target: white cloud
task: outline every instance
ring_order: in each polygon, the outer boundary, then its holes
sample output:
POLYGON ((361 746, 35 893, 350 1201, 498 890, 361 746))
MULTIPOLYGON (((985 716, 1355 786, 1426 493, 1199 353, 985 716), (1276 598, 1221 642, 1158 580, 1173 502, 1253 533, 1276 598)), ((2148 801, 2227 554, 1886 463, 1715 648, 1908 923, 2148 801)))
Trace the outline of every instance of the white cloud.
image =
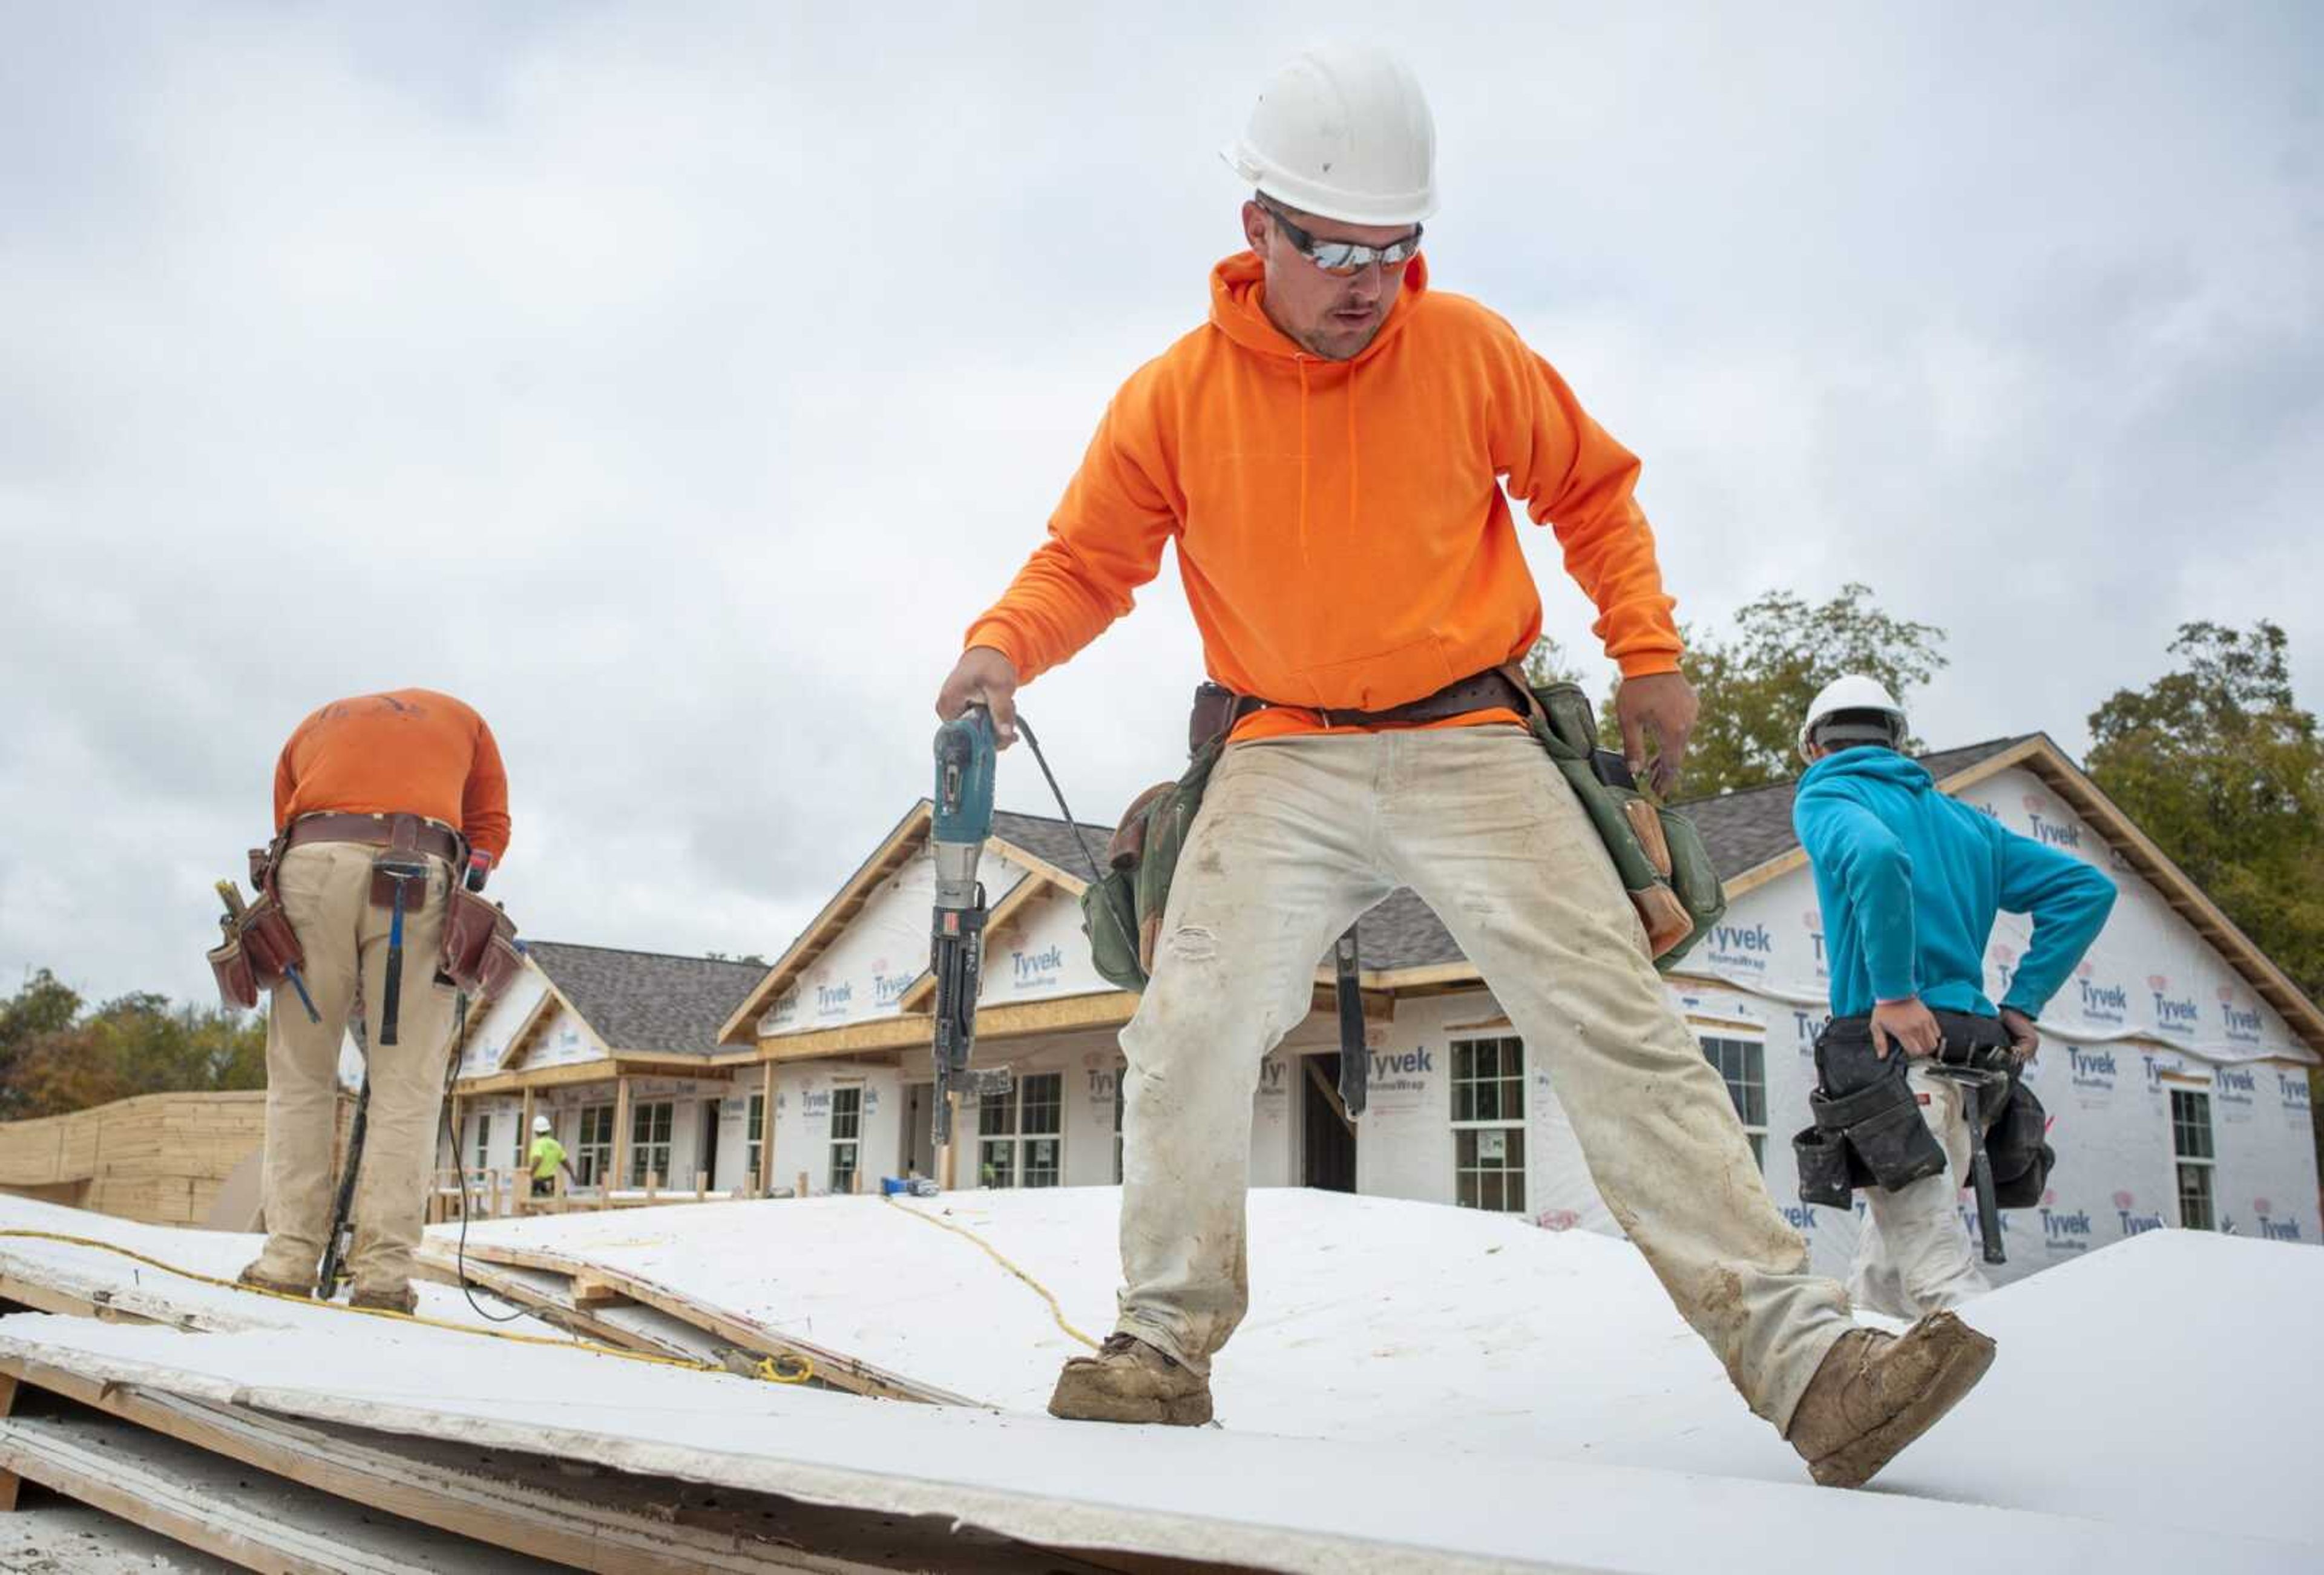
MULTIPOLYGON (((2297 8, 2209 17, 2129 8, 1630 10, 1368 5, 838 12, 739 5, 37 11, 16 18, 0 81, 0 983, 44 962, 98 993, 145 986, 199 997, 209 883, 263 833, 273 751, 320 700, 408 682, 455 690, 492 719, 514 777, 516 842, 503 890, 531 934, 678 950, 776 951, 925 785, 930 694, 965 625, 1031 548, 1111 388, 1202 315, 1206 266, 1234 245, 1236 189, 1213 157, 1271 61, 1307 38, 1344 30, 1400 41, 1435 95, 1450 207, 1431 229, 1434 278, 1508 315, 1647 464, 1645 493, 1685 616, 1715 622, 1758 590, 1869 579, 1895 608, 1950 628, 1956 666, 1922 702, 1923 734, 1945 741, 2044 725, 2071 743, 2105 693, 2154 672, 2178 620, 2274 616, 2292 631, 2303 693, 2324 699, 2324 579, 2310 545, 2324 456, 2324 242, 2313 20, 2297 8)), ((1200 656, 1168 566, 1131 620, 1027 698, 1079 811, 1099 818, 1171 766, 1200 656)), ((1556 631, 1583 645, 1590 614, 1541 532, 1527 539, 1556 631)), ((1012 755, 1003 801, 1042 808, 1038 775, 1012 755)))

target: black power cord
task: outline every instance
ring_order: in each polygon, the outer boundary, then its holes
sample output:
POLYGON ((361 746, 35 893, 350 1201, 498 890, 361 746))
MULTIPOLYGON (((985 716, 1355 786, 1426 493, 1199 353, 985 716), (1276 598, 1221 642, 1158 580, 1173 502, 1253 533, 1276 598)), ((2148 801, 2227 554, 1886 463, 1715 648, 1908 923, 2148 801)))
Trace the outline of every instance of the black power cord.
POLYGON ((473 1312, 491 1323, 509 1323, 534 1315, 521 1307, 505 1317, 493 1313, 477 1303, 466 1271, 465 1248, 472 1205, 465 1166, 461 1164, 457 1133, 452 1128, 450 1093, 463 1063, 468 1035, 468 1000, 465 990, 456 997, 456 1009, 460 1019, 460 1029, 447 1067, 440 1105, 441 1127, 453 1161, 461 1199, 461 1218, 456 1261, 460 1288, 473 1312))

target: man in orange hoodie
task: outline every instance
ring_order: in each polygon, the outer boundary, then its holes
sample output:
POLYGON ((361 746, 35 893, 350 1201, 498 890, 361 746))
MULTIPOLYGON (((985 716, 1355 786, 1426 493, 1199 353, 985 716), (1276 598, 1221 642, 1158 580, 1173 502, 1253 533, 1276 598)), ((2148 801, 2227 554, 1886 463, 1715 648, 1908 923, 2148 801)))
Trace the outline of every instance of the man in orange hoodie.
POLYGON ((1754 1409, 1784 1432, 1821 1481, 1858 1485, 1937 1419, 1983 1374, 1992 1344, 1945 1314, 1898 1339, 1855 1329, 1840 1285, 1808 1274, 1806 1248, 1773 1206, 1723 1083, 1670 1005, 1608 856, 1574 796, 1518 719, 1523 698, 1497 671, 1532 648, 1543 616, 1506 498, 1552 527, 1623 678, 1617 704, 1627 759, 1673 787, 1696 709, 1648 526, 1633 496, 1639 466, 1507 323, 1473 301, 1431 290, 1418 241, 1434 204, 1433 121, 1411 72, 1381 52, 1333 48, 1303 55, 1270 82, 1230 161, 1255 193, 1240 210, 1248 247, 1213 271, 1209 321, 1133 374, 1114 399, 1039 548, 999 603, 973 624, 936 704, 944 718, 983 703, 1010 742, 1017 687, 1066 659, 1124 612, 1173 542, 1212 679, 1234 694, 1232 731, 1178 865, 1147 991, 1121 1041, 1126 1055, 1121 1296, 1117 1331, 1096 1356, 1067 1363, 1050 1405, 1067 1418, 1197 1423, 1211 1416, 1208 1367, 1247 1309, 1244 1212, 1254 1086, 1261 1058, 1307 1014, 1317 964, 1333 936, 1401 884, 1434 908, 1549 1073, 1607 1205, 1754 1409))
POLYGON ((417 1305, 410 1283, 433 1155, 456 993, 437 972, 451 885, 466 862, 471 887, 505 853, 510 834, 506 779, 493 734, 475 711, 447 694, 406 689, 332 702, 304 719, 282 749, 274 777, 274 817, 279 837, 272 886, 305 953, 304 977, 320 1021, 312 1020, 288 983, 276 988, 269 1014, 264 1250, 243 1273, 244 1282, 300 1295, 314 1290, 332 1206, 334 1127, 341 1045, 358 995, 371 1021, 364 1043, 371 1089, 365 1144, 354 1204, 353 1304, 409 1312, 417 1305), (395 1045, 383 1045, 380 1030, 393 909, 374 900, 373 860, 391 847, 429 869, 423 892, 408 893, 395 1045))

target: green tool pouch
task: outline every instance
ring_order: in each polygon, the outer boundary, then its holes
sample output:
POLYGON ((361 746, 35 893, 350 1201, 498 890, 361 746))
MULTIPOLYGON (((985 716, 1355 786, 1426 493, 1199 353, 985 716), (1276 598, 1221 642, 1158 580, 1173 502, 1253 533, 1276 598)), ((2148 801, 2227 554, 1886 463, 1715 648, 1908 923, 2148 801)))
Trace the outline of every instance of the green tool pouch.
POLYGON ((1625 890, 1646 929, 1649 954, 1659 970, 1669 971, 1718 921, 1727 909, 1724 891, 1699 831, 1687 815, 1655 803, 1631 785, 1618 757, 1600 750, 1595 714, 1584 692, 1576 685, 1562 683, 1531 688, 1536 705, 1530 722, 1534 732, 1572 788, 1609 854, 1625 890))
POLYGON ((1155 785, 1133 801, 1110 842, 1105 877, 1085 888, 1081 899, 1094 968, 1101 976, 1125 991, 1142 992, 1148 981, 1176 865, 1196 819, 1207 783, 1223 747, 1223 734, 1197 751, 1186 772, 1176 781, 1155 785))

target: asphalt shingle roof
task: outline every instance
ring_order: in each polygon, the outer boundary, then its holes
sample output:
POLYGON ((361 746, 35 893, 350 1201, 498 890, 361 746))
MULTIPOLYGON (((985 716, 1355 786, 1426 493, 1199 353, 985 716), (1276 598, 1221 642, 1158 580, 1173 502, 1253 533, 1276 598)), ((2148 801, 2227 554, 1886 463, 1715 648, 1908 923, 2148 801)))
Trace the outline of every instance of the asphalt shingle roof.
POLYGON ((768 971, 763 963, 724 961, 558 943, 527 941, 526 951, 592 1027, 615 1052, 706 1056, 720 1049, 715 1038, 722 1024, 768 971))
MULTIPOLYGON (((1791 822, 1796 779, 1679 805, 1698 825, 1721 880, 1729 880, 1793 851, 1798 844, 1791 822)), ((1397 970, 1463 962, 1462 954, 1437 916, 1407 888, 1392 894, 1359 921, 1360 964, 1367 971, 1397 970)), ((997 834, 1078 876, 1087 869, 1065 823, 1053 818, 1005 813, 996 815, 997 834)), ((1920 760, 1940 782, 2023 741, 2013 736, 1923 755, 1920 760)), ((1101 858, 1112 828, 1090 827, 1092 841, 1101 858)))

